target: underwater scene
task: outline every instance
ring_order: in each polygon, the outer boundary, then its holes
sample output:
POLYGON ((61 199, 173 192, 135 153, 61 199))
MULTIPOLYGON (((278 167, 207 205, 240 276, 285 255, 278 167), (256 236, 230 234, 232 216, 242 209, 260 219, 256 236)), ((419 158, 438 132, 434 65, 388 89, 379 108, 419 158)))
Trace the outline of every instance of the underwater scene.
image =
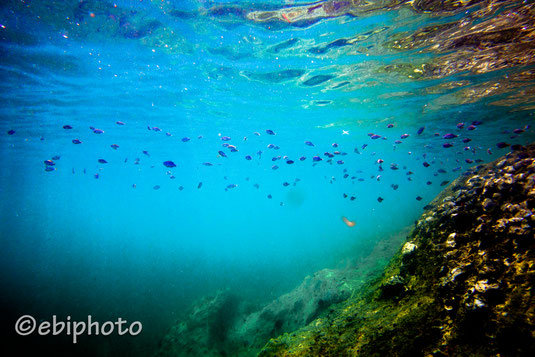
POLYGON ((533 1, 495 0, 353 0, 343 1, 263 0, 259 1, 195 0, 7 0, 0 2, 0 243, 2 332, 9 346, 24 354, 84 356, 524 356, 535 352, 535 302, 531 290, 535 282, 535 146, 535 5, 533 1))

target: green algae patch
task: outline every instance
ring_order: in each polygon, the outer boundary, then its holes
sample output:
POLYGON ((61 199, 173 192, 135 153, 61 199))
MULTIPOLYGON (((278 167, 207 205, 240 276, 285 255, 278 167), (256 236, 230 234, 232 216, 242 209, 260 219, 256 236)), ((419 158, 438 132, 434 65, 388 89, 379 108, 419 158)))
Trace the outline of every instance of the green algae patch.
POLYGON ((534 233, 532 228, 535 223, 535 145, 521 148, 490 164, 473 168, 449 185, 431 204, 429 210, 422 215, 400 250, 389 263, 381 277, 369 283, 344 302, 333 307, 330 312, 301 329, 270 340, 259 353, 260 357, 275 356, 376 356, 525 355, 535 349, 535 306, 531 292, 535 277, 534 233))

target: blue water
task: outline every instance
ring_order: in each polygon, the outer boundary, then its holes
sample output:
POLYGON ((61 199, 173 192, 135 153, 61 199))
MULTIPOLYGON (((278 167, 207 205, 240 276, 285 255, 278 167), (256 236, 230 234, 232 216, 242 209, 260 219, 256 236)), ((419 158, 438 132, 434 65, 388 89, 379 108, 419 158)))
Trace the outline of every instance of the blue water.
MULTIPOLYGON (((494 101, 523 89, 515 88, 501 96, 463 102, 455 93, 527 69, 523 67, 481 74, 466 72, 444 78, 416 79, 377 71, 377 67, 400 62, 422 63, 434 55, 413 51, 395 52, 382 45, 395 34, 456 19, 463 14, 439 17, 399 9, 360 17, 340 16, 302 27, 284 26, 275 29, 231 16, 171 16, 155 2, 114 2, 137 21, 159 20, 167 31, 138 37, 126 35, 110 25, 110 11, 96 5, 93 19, 84 8, 82 25, 68 17, 78 2, 32 2, 27 9, 14 1, 0 7, 0 151, 2 159, 0 174, 0 242, 3 297, 7 332, 21 314, 32 314, 38 319, 50 319, 50 315, 135 320, 143 322, 143 334, 128 340, 128 348, 120 338, 86 339, 97 354, 136 350, 141 356, 152 353, 163 334, 195 300, 218 289, 229 288, 255 303, 266 303, 297 286, 305 276, 325 267, 336 267, 369 254, 375 243, 408 228, 443 187, 441 182, 453 180, 472 165, 464 159, 491 161, 509 151, 495 147, 497 142, 528 144, 535 136, 532 128, 510 140, 511 132, 533 122, 533 109, 493 105, 494 101), (318 55, 309 49, 385 27, 353 47, 332 48, 318 55), (283 80, 269 74, 287 70, 303 71, 299 75, 283 80), (328 81, 315 85, 304 84, 315 75, 333 75, 328 81), (456 133, 452 148, 443 148, 443 134, 456 133), (230 136, 237 153, 222 146, 221 136, 230 136), (58 155, 53 171, 45 171, 44 161, 58 155), (466 83, 446 90, 437 86, 461 81, 466 83), (343 224, 342 215, 357 223, 352 229, 343 224), (465 128, 476 120, 483 123, 471 132, 465 128), (388 139, 372 140, 367 133, 375 133, 388 139), (325 152, 341 151, 329 162, 325 152), (178 166, 170 169, 162 164, 170 159, 178 166), (271 158, 286 155, 294 164, 271 158), (311 158, 317 154, 324 160, 314 165, 311 158), (296 38, 295 44, 273 47, 296 38), (465 137, 473 139, 468 145, 460 142, 465 137), (105 131, 96 135, 89 126, 105 131), (466 124, 464 129, 455 128, 460 121, 466 124)), ((230 2, 178 1, 167 5, 198 15, 202 9, 230 2)), ((248 3, 246 7, 280 7, 281 2, 248 3)))

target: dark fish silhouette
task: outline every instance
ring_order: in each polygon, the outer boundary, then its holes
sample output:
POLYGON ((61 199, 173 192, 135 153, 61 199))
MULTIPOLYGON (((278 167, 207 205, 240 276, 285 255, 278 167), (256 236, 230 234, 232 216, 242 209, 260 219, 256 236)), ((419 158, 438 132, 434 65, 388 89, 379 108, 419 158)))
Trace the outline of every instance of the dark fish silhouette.
POLYGON ((421 135, 425 129, 425 127, 420 127, 417 132, 418 135, 421 135))
POLYGON ((444 143, 442 146, 445 148, 449 148, 453 147, 453 144, 449 143, 444 143))
POLYGON ((102 164, 104 164, 109 163, 104 159, 98 159, 98 162, 102 164))
POLYGON ((510 144, 504 142, 500 142, 496 144, 497 147, 501 149, 505 148, 510 146, 510 144))
POLYGON ((153 186, 153 189, 156 190, 160 189, 160 185, 157 185, 153 186))
POLYGON ((180 140, 183 142, 187 142, 191 140, 189 137, 185 137, 180 140))
POLYGON ((117 121, 116 124, 119 125, 125 125, 125 123, 121 121, 117 121))
POLYGON ((444 186, 448 184, 450 181, 446 180, 444 182, 443 180, 440 184, 440 186, 444 186))
POLYGON ((451 139, 456 138, 459 136, 457 135, 452 133, 448 133, 442 136, 444 137, 442 138, 447 139, 451 139))
POLYGON ((197 188, 198 189, 200 189, 202 187, 203 183, 201 182, 199 182, 197 188))
POLYGON ((223 157, 227 157, 227 156, 224 152, 220 150, 219 152, 218 150, 219 155, 223 157))
POLYGON ((74 144, 80 144, 83 142, 81 140, 77 139, 73 139, 72 142, 74 144))
POLYGON ((110 147, 116 150, 117 149, 119 148, 119 145, 115 144, 111 144, 110 147))
POLYGON ((248 155, 246 155, 245 158, 247 160, 252 160, 252 156, 248 155))
POLYGON ((268 135, 276 135, 274 131, 269 129, 267 129, 266 132, 268 135))
POLYGON ((69 130, 74 128, 70 125, 65 125, 64 124, 63 129, 69 130))
POLYGON ((417 195, 416 200, 421 201, 422 199, 422 197, 418 196, 417 195))
POLYGON ((163 164, 165 167, 171 168, 176 167, 176 164, 172 161, 164 161, 163 164))
POLYGON ((409 137, 409 134, 403 134, 399 137, 402 139, 406 139, 405 138, 409 137))
POLYGON ((305 141, 305 144, 309 146, 316 146, 310 141, 305 141))
POLYGON ((96 134, 102 134, 105 132, 101 129, 95 129, 92 131, 96 134))
POLYGON ((380 204, 384 199, 383 198, 379 196, 377 199, 377 200, 380 204))

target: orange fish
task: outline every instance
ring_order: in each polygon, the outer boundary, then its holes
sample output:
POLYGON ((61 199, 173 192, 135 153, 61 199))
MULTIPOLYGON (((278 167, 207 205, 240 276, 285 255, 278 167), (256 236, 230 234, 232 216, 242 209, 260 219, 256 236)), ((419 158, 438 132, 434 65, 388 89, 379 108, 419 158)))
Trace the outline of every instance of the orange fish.
POLYGON ((343 216, 342 215, 342 219, 347 226, 349 227, 353 227, 357 224, 355 223, 357 222, 351 221, 345 217, 343 216))

